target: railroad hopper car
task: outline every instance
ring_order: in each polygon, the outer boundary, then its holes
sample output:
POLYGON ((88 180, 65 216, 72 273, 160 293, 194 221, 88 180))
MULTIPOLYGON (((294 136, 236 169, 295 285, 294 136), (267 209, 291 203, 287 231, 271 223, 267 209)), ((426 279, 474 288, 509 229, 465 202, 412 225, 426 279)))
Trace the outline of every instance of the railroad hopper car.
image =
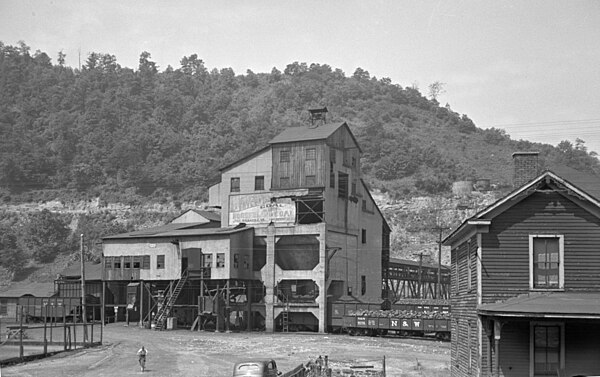
POLYGON ((409 302, 383 305, 386 309, 382 309, 381 303, 343 303, 337 302, 332 304, 330 312, 330 331, 344 333, 351 335, 365 335, 369 336, 386 335, 433 337, 442 340, 450 340, 450 306, 446 304, 431 304, 429 300, 424 300, 425 304, 419 303, 417 299, 409 302))
MULTIPOLYGON (((19 298, 18 305, 22 308, 23 318, 26 322, 43 322, 44 320, 63 321, 74 321, 80 318, 81 304, 81 298, 77 297, 45 297, 23 296, 19 298)), ((99 318, 99 301, 97 298, 88 296, 86 299, 88 304, 86 311, 88 315, 88 319, 94 318, 99 318)), ((17 316, 21 315, 21 309, 17 308, 17 316)))

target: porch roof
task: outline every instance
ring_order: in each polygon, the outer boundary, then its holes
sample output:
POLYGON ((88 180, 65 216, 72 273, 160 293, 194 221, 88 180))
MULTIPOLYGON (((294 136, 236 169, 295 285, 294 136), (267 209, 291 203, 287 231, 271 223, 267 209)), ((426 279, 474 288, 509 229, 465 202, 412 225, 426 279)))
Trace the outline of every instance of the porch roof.
POLYGON ((600 319, 600 292, 535 292, 514 297, 502 302, 479 305, 477 309, 479 314, 483 315, 499 317, 522 317, 545 318, 567 318, 590 319, 600 319))

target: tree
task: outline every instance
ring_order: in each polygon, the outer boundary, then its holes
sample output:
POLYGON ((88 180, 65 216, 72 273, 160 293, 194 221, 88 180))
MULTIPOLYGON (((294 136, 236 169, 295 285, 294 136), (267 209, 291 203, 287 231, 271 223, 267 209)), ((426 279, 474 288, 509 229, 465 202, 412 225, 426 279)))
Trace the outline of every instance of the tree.
POLYGON ((17 272, 24 266, 26 259, 24 255, 17 245, 17 237, 12 228, 5 225, 0 225, 0 264, 8 270, 12 272, 17 272))
POLYGON ((445 83, 438 81, 436 81, 428 86, 428 91, 430 99, 437 101, 437 98, 442 94, 446 92, 445 89, 445 83))
POLYGON ((31 214, 28 218, 23 229, 23 243, 35 261, 42 262, 48 262, 53 260, 59 253, 67 251, 70 247, 68 243, 68 238, 70 231, 66 223, 59 215, 45 209, 40 212, 31 214))

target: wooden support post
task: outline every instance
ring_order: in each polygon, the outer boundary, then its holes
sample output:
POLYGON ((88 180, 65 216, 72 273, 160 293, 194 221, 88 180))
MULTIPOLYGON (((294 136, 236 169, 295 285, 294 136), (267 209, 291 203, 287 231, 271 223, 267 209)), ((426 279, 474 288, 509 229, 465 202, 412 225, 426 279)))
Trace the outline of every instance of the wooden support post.
POLYGON ((247 325, 247 331, 251 331, 252 329, 252 298, 251 294, 252 290, 252 282, 253 281, 249 280, 246 285, 246 289, 247 309, 247 315, 246 319, 247 325))
POLYGON ((103 329, 105 325, 105 319, 106 321, 105 314, 105 302, 106 284, 104 280, 102 283, 101 309, 101 313, 100 314, 101 318, 100 333, 100 344, 102 344, 103 340, 103 329))
POLYGON ((496 377, 500 377, 499 359, 500 353, 499 346, 501 338, 501 331, 503 323, 495 319, 494 324, 494 330, 495 352, 495 375, 496 377))
POLYGON ((67 309, 63 310, 63 337, 64 349, 66 352, 67 348, 67 334, 66 315, 66 310, 67 309))
POLYGON ((226 285, 226 293, 225 314, 225 330, 227 333, 230 332, 230 280, 227 280, 226 285))
POLYGON ((140 310, 139 317, 140 315, 139 326, 141 328, 143 328, 143 321, 144 317, 143 314, 144 294, 144 281, 142 280, 140 280, 140 304, 139 306, 140 310))
POLYGON ((214 300, 213 310, 216 314, 216 325, 215 332, 220 332, 221 319, 220 310, 221 310, 220 305, 221 307, 219 300, 220 293, 220 288, 219 284, 217 284, 217 288, 214 300))

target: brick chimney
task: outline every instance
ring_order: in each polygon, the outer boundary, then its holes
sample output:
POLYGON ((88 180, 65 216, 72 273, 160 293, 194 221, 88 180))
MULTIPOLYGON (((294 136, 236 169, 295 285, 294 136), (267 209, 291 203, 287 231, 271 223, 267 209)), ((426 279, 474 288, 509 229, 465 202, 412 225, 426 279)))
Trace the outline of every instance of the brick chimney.
POLYGON ((520 187, 535 178, 539 175, 539 169, 538 158, 539 152, 536 151, 532 152, 516 152, 512 154, 514 167, 513 186, 516 188, 520 187))

